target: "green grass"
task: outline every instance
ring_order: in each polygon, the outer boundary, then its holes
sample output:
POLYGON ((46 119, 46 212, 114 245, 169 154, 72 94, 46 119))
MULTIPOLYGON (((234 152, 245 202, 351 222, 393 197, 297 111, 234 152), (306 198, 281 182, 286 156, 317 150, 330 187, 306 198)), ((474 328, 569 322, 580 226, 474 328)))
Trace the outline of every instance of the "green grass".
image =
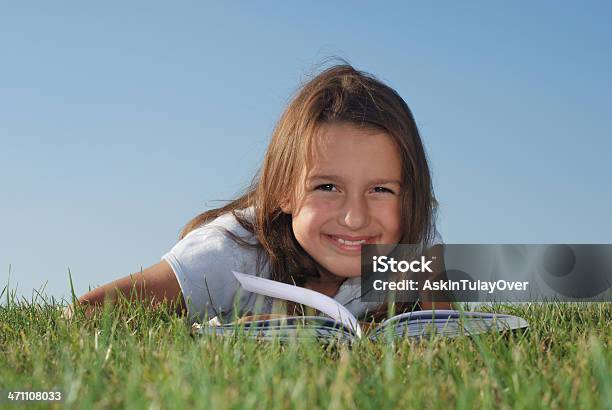
MULTIPOLYGON (((106 310, 89 319, 79 316, 70 322, 60 318, 60 306, 53 302, 17 302, 8 296, 0 311, 0 390, 62 390, 64 402, 53 404, 54 408, 212 408, 450 408, 554 408, 561 409, 610 408, 612 397, 610 342, 612 338, 612 304, 555 304, 515 307, 495 307, 496 311, 515 314, 526 318, 531 324, 530 332, 509 335, 491 334, 472 338, 444 339, 436 338, 424 341, 398 340, 393 343, 360 342, 352 347, 304 342, 287 344, 240 339, 194 338, 189 335, 189 327, 181 318, 150 310, 140 304, 123 304, 118 308, 106 310)), ((49 403, 7 404, 0 401, 0 408, 49 408, 49 403)))

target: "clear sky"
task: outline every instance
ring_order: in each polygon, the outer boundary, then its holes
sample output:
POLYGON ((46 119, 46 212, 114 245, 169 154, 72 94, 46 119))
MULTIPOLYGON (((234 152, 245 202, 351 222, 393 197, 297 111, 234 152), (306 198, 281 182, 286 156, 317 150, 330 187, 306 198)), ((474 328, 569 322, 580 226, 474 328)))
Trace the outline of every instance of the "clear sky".
POLYGON ((10 275, 11 289, 30 300, 35 287, 58 299, 69 295, 68 268, 72 274, 77 294, 155 263, 175 244, 181 227, 195 215, 218 204, 214 200, 234 198, 250 181, 260 163, 275 123, 299 83, 327 56, 340 56, 395 88, 413 110, 431 161, 436 194, 441 206, 437 227, 447 243, 612 243, 612 165, 612 7, 610 2, 434 2, 315 2, 311 4, 284 2, 104 2, 96 5, 73 2, 1 2, 0 20, 0 292, 10 275))

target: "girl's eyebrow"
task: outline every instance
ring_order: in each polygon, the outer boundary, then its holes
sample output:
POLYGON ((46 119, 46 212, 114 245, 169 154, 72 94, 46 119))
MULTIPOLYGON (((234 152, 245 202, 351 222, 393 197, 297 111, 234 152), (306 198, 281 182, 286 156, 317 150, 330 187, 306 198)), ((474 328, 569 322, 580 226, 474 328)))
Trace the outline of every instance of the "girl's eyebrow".
MULTIPOLYGON (((308 178, 309 181, 312 180, 320 179, 344 182, 343 178, 339 176, 333 175, 327 175, 319 174, 317 175, 313 175, 308 178)), ((371 184, 396 184, 401 186, 403 184, 399 180, 391 179, 375 179, 368 182, 371 184)))

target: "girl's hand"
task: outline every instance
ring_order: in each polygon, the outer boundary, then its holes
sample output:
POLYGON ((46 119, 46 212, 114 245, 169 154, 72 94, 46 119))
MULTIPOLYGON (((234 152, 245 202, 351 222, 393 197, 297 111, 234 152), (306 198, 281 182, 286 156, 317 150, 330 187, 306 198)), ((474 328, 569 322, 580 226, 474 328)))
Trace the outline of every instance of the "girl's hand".
POLYGON ((70 304, 63 309, 60 317, 63 319, 67 320, 71 320, 74 316, 73 304, 70 304))
MULTIPOLYGON (((75 309, 74 304, 70 304, 62 310, 60 317, 65 320, 73 320, 75 317, 75 309)), ((96 310, 96 305, 90 305, 86 303, 80 303, 78 300, 77 302, 81 308, 82 306, 85 317, 89 319, 93 316, 96 310)))

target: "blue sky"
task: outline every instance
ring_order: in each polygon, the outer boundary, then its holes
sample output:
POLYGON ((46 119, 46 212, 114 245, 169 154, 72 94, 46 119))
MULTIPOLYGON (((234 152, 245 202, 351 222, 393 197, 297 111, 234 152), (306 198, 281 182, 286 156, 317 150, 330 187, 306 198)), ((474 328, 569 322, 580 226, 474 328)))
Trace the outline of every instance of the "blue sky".
POLYGON ((45 293, 56 298, 68 297, 68 267, 72 273, 77 294, 155 263, 172 247, 184 222, 222 199, 231 199, 248 184, 259 166, 273 127, 295 89, 327 56, 340 56, 395 88, 413 110, 432 164, 436 194, 441 205, 437 226, 447 243, 612 243, 611 137, 612 79, 612 6, 606 2, 436 2, 434 6, 402 2, 315 2, 311 5, 266 2, 206 3, 122 2, 86 5, 78 1, 30 4, 3 2, 0 17, 0 283, 7 284, 10 264, 11 288, 27 299, 46 282, 45 293))

